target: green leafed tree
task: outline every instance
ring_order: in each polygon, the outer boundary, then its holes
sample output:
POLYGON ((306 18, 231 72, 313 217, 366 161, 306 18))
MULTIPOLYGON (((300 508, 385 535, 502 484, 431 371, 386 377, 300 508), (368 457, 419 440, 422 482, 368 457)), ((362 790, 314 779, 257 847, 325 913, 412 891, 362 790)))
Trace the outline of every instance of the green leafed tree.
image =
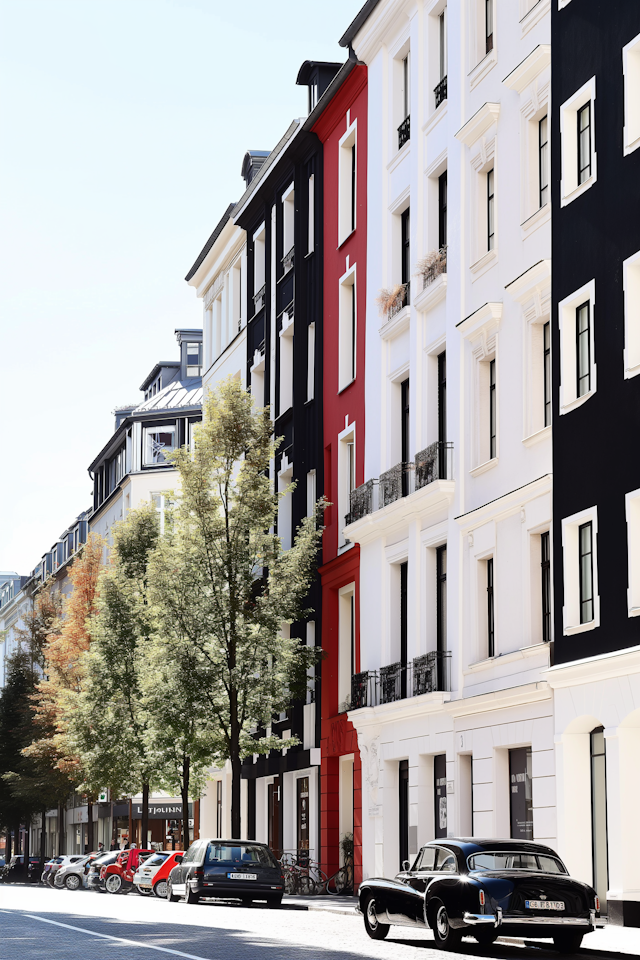
MULTIPOLYGON (((178 684, 182 684, 183 709, 178 706, 174 718, 167 715, 167 730, 185 722, 190 711, 196 728, 206 715, 207 730, 200 728, 212 762, 221 764, 230 759, 232 772, 232 835, 240 836, 240 786, 242 757, 297 743, 251 733, 257 728, 264 730, 306 687, 308 669, 317 658, 317 652, 296 638, 285 637, 282 625, 303 619, 309 588, 315 573, 321 530, 319 522, 324 503, 298 527, 291 549, 283 550, 276 529, 280 493, 275 493, 268 472, 277 452, 268 408, 254 410, 250 396, 235 378, 228 378, 205 398, 203 423, 196 429, 193 449, 183 448, 172 455, 181 484, 170 522, 149 564, 149 584, 156 620, 153 641, 155 663, 173 664, 179 668, 178 684)), ((149 671, 146 698, 154 677, 149 671)))

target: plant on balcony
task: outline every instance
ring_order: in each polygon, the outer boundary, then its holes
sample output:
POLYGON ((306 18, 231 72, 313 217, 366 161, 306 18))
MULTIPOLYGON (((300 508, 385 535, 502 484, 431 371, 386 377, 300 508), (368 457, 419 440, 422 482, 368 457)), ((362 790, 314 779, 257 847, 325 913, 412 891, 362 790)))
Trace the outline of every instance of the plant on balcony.
POLYGON ((426 286, 435 280, 437 276, 446 272, 447 256, 447 248, 444 246, 436 250, 432 251, 417 262, 417 275, 421 275, 423 279, 423 286, 426 286))
POLYGON ((406 287, 403 283, 388 289, 386 288, 381 289, 376 301, 379 307, 380 315, 389 319, 403 307, 406 301, 406 287))

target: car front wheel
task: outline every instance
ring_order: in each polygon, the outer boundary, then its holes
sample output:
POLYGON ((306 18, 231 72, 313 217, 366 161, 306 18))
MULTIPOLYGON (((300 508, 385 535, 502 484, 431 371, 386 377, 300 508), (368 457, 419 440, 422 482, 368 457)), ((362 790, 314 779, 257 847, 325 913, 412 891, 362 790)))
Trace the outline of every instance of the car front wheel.
POLYGON ((65 885, 68 890, 73 891, 78 890, 81 885, 81 881, 79 876, 75 874, 71 874, 65 878, 65 885))
POLYGON ((113 895, 120 894, 122 887, 122 878, 117 874, 111 874, 106 878, 105 886, 106 892, 113 895))
POLYGON ((462 938, 462 931, 452 928, 446 907, 443 903, 439 903, 433 911, 433 923, 432 925, 436 946, 442 949, 451 950, 455 949, 459 944, 462 938))
POLYGON ((375 898, 371 896, 365 901, 363 912, 365 929, 370 938, 378 940, 384 939, 388 934, 390 927, 388 924, 383 924, 378 921, 375 905, 375 898))
POLYGON ((583 937, 583 934, 579 933, 562 933, 554 936, 554 945, 557 950, 564 954, 572 954, 577 952, 580 948, 583 937))
POLYGON ((168 884, 166 879, 162 879, 157 882, 153 888, 153 892, 155 896, 163 899, 167 898, 167 890, 168 884))

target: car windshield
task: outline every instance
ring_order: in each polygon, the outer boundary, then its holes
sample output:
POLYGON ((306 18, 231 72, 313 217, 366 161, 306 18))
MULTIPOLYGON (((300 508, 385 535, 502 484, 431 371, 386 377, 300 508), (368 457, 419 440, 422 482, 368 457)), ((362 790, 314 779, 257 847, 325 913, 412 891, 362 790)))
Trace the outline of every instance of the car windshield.
POLYGON ((238 845, 212 843, 207 847, 206 864, 229 864, 248 863, 272 866, 276 863, 267 847, 246 844, 238 845))
POLYGON ((147 858, 144 862, 146 866, 159 865, 163 863, 168 858, 169 854, 167 853, 155 853, 147 858))
POLYGON ((560 860, 556 857, 549 855, 536 854, 505 850, 506 851, 489 851, 475 854, 468 857, 468 867, 471 872, 480 871, 522 870, 546 873, 561 874, 567 874, 566 869, 560 860))

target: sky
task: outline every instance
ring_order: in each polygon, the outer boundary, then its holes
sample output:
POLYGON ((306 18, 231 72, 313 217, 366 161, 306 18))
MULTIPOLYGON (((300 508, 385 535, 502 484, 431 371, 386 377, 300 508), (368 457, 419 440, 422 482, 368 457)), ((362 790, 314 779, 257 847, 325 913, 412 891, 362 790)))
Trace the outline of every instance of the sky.
POLYGON ((239 172, 246 149, 273 149, 293 118, 306 115, 306 88, 294 84, 304 59, 345 61, 338 41, 364 0, 223 0, 0 0, 0 396, 4 419, 4 457, 0 472, 0 570, 29 573, 60 535, 91 502, 92 485, 86 469, 114 430, 113 408, 142 398, 138 387, 158 360, 178 358, 175 328, 202 326, 201 302, 183 279, 229 203, 238 199, 245 188, 239 172))

